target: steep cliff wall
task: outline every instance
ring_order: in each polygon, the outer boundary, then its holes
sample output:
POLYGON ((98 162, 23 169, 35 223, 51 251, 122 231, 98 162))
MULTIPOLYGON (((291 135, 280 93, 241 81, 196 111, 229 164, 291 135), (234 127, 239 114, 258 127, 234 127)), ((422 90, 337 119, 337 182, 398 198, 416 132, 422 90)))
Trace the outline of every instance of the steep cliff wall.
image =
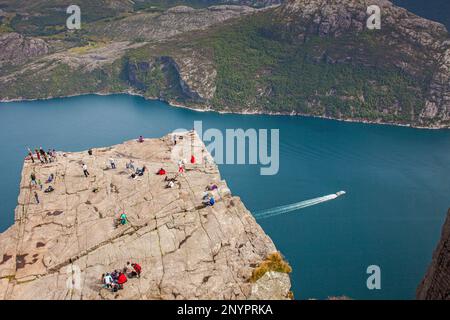
POLYGON ((442 229, 441 237, 438 245, 433 255, 431 264, 424 278, 417 289, 417 299, 424 300, 450 300, 450 210, 448 210, 447 218, 442 229))
POLYGON ((284 299, 289 297, 290 281, 287 273, 271 273, 252 282, 253 270, 277 249, 239 199, 232 195, 211 157, 196 134, 186 133, 174 147, 171 137, 148 140, 142 143, 133 141, 107 148, 93 149, 93 156, 86 153, 60 153, 56 162, 45 164, 33 164, 28 160, 24 164, 15 224, 0 236, 0 299, 257 299, 261 298, 284 299), (129 279, 123 289, 115 293, 102 287, 100 278, 103 273, 123 268, 128 260, 141 263, 143 271, 141 277, 129 279), (167 172, 167 176, 173 178, 178 171, 177 161, 186 156, 183 150, 193 150, 197 158, 197 164, 188 163, 184 174, 178 177, 173 188, 166 188, 165 177, 154 174, 163 166, 167 172), (206 186, 212 183, 219 187, 212 192, 217 201, 215 206, 202 206, 202 197, 206 186), (146 166, 147 172, 133 180, 125 165, 132 158, 136 167, 146 166), (44 183, 44 190, 51 185, 55 190, 49 194, 30 185, 31 172, 44 183), (114 221, 125 211, 128 218, 128 224, 116 226, 114 221), (90 174, 86 179, 80 163, 86 163, 90 174), (117 169, 108 168, 111 156, 116 160, 117 169), (56 176, 53 182, 46 184, 45 180, 52 173, 56 176), (34 198, 34 191, 38 195, 40 203, 34 198))

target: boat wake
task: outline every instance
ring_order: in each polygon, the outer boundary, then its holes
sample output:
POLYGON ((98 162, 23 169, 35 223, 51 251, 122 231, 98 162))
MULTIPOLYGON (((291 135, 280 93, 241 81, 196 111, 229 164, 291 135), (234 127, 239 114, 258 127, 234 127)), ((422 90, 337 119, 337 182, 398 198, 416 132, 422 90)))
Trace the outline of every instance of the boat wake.
POLYGON ((336 193, 324 196, 295 203, 294 204, 286 205, 264 210, 258 211, 253 214, 256 219, 263 219, 280 215, 285 214, 301 209, 312 206, 335 199, 342 195, 346 193, 345 191, 340 191, 336 193))

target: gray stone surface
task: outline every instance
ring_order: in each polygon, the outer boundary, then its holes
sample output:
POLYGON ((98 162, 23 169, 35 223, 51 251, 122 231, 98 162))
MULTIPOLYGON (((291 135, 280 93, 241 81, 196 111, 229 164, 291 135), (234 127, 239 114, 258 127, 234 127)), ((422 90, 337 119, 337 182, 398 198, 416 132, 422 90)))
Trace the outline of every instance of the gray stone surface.
MULTIPOLYGON (((57 161, 49 164, 33 164, 28 159, 24 164, 15 224, 0 236, 0 299, 248 299, 252 294, 252 285, 248 280, 254 267, 277 249, 239 199, 232 195, 211 157, 196 134, 188 133, 174 146, 171 137, 148 139, 141 143, 130 141, 111 147, 94 149, 91 157, 87 152, 73 153, 59 153, 57 161), (100 278, 102 273, 122 268, 128 260, 140 263, 143 269, 141 278, 128 280, 123 290, 113 293, 101 286, 100 278), (187 161, 186 170, 172 189, 166 187, 164 177, 154 174, 163 166, 171 178, 178 170, 178 161, 186 156, 192 149, 199 163, 193 164, 187 161), (30 175, 33 171, 43 184, 51 173, 55 174, 54 191, 48 194, 30 185, 30 175), (213 207, 202 207, 201 200, 205 187, 212 182, 220 188, 214 192, 217 202, 213 207), (132 179, 124 166, 132 158, 137 168, 145 165, 148 169, 144 176, 132 179), (129 221, 127 225, 115 227, 115 221, 123 210, 127 213, 129 221), (90 176, 85 179, 81 166, 82 161, 87 164, 90 176), (118 169, 108 169, 110 156, 115 159, 118 169), (36 203, 33 195, 36 190, 41 204, 36 203)), ((289 276, 283 276, 278 280, 272 277, 269 286, 265 285, 258 297, 271 298, 282 298, 280 293, 290 288, 289 276), (273 297, 269 290, 273 284, 273 297)))

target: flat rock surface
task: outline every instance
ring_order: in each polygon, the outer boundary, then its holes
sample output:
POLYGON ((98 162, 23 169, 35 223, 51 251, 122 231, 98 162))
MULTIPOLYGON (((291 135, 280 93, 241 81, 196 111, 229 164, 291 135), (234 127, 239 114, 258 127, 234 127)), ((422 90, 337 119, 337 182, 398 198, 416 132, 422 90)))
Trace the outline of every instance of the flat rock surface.
MULTIPOLYGON (((71 153, 58 152, 57 161, 47 164, 33 164, 28 159, 24 164, 15 224, 0 236, 0 299, 237 299, 258 298, 248 280, 254 267, 276 249, 274 245, 239 199, 232 195, 211 157, 195 132, 188 132, 174 146, 172 136, 156 139, 147 139, 142 143, 132 141, 106 148, 93 149, 93 156, 87 152, 71 153), (125 267, 127 261, 138 262, 143 270, 140 278, 129 278, 123 289, 115 293, 102 287, 101 274, 125 267), (186 172, 177 178, 174 188, 166 188, 165 176, 155 175, 162 166, 172 178, 178 171, 178 161, 187 157, 186 172), (201 202, 206 186, 215 183, 219 189, 213 191, 217 203, 212 207, 204 207, 201 202), (142 176, 132 180, 125 164, 132 158, 136 167, 146 166, 148 171, 142 176), (48 194, 29 183, 32 171, 43 184, 43 191, 51 184, 56 190, 48 194), (124 210, 130 223, 116 227, 115 221, 124 210), (196 154, 197 163, 190 164, 190 149, 196 154), (87 165, 90 176, 85 178, 82 168, 83 161, 87 165), (115 159, 117 169, 111 169, 108 162, 111 157, 115 159), (50 184, 44 183, 52 172, 56 180, 50 184), (34 199, 34 191, 39 195, 40 205, 34 199)), ((280 299, 279 286, 289 290, 290 280, 279 276, 281 282, 273 296, 280 299)), ((264 298, 270 297, 270 288, 259 283, 264 287, 264 298)), ((278 281, 272 276, 270 282, 278 281)))

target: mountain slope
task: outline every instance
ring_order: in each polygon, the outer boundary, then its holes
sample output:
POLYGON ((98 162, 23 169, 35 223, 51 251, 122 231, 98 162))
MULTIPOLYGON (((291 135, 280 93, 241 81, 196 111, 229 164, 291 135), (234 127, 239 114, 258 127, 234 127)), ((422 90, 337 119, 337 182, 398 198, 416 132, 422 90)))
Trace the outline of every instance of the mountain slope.
MULTIPOLYGON (((421 18, 386 1, 344 0, 290 0, 280 6, 261 10, 225 7, 195 10, 181 7, 162 12, 141 13, 116 20, 91 23, 82 32, 71 34, 72 38, 82 39, 89 44, 52 54, 18 67, 1 71, 0 86, 3 99, 35 98, 94 92, 121 92, 131 90, 140 94, 200 108, 234 112, 255 112, 311 115, 362 121, 381 122, 427 127, 450 127, 450 41, 445 26, 421 18), (382 9, 382 30, 366 30, 367 5, 378 4, 382 9)), ((54 43, 56 38, 49 37, 47 41, 54 43)))

